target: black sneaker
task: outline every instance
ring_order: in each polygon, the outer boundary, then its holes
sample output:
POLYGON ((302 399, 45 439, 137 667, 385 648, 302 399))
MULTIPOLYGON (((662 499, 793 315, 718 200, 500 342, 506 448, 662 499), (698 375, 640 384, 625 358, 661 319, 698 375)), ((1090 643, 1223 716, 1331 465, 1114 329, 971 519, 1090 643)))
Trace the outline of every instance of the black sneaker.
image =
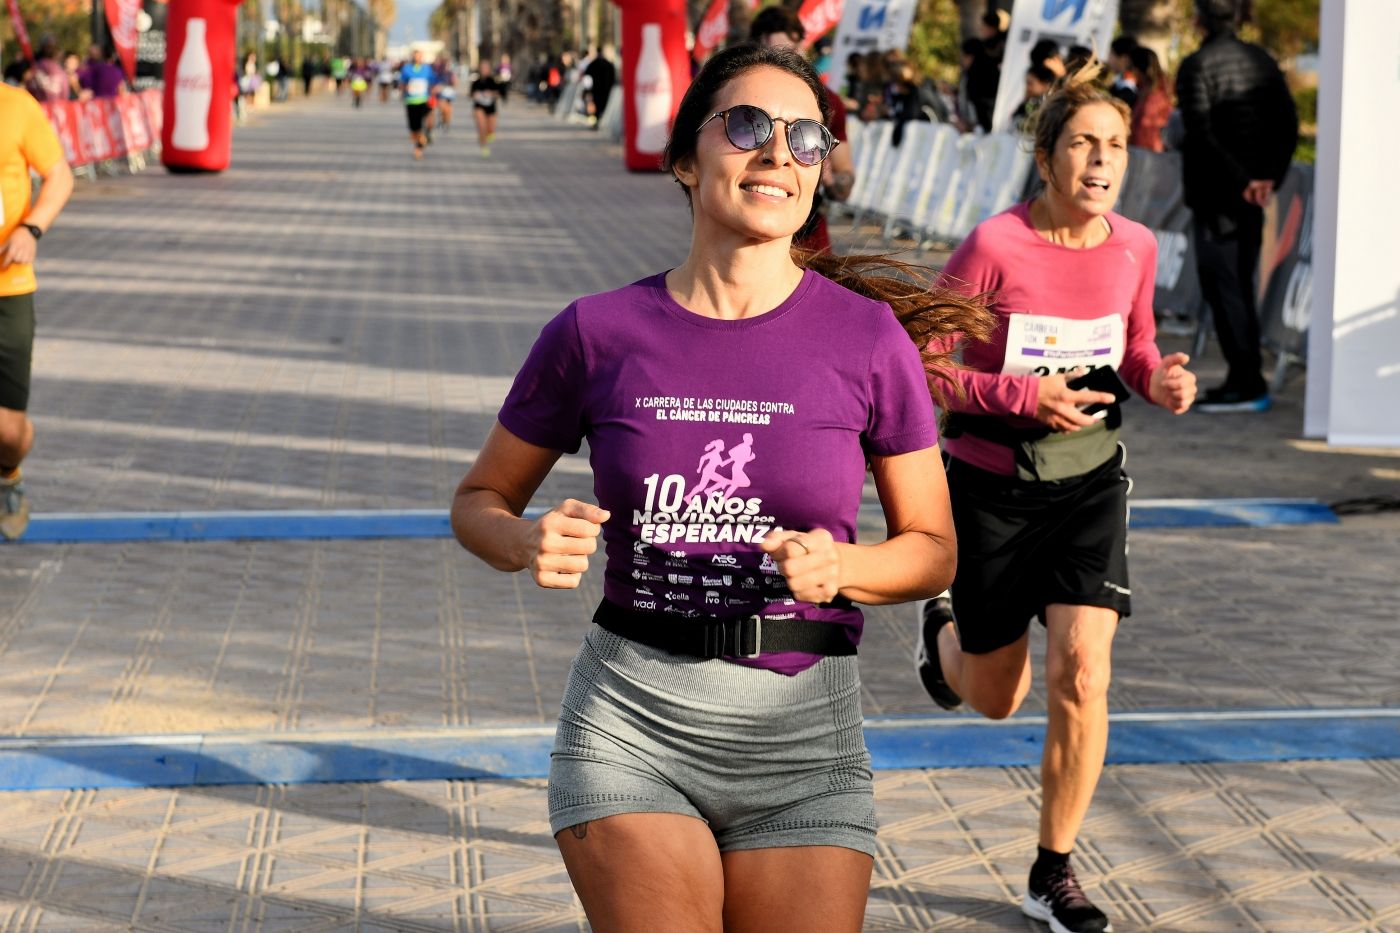
POLYGON ((963 701, 945 680, 938 655, 937 636, 944 625, 954 620, 950 598, 944 594, 934 598, 917 602, 920 626, 916 652, 916 667, 921 681, 926 691, 939 706, 946 710, 956 710, 963 701))
POLYGON ((1082 891, 1071 866, 1067 863, 1051 872, 1042 880, 1043 887, 1037 884, 1037 879, 1032 875, 1022 906, 1023 913, 1032 918, 1048 923, 1052 933, 1111 933, 1112 928, 1107 916, 1092 903, 1082 891))
POLYGON ((1264 412, 1271 408, 1271 397, 1267 391, 1245 392, 1223 386, 1206 391, 1194 405, 1194 410, 1205 413, 1252 412, 1264 412))

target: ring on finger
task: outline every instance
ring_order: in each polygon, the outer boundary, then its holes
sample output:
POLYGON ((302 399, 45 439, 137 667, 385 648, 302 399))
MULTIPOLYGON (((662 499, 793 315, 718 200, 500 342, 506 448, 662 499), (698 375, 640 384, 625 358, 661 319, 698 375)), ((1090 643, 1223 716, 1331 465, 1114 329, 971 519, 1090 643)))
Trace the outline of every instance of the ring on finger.
POLYGON ((790 540, 802 547, 805 553, 810 554, 811 550, 806 544, 801 535, 794 535, 790 540))

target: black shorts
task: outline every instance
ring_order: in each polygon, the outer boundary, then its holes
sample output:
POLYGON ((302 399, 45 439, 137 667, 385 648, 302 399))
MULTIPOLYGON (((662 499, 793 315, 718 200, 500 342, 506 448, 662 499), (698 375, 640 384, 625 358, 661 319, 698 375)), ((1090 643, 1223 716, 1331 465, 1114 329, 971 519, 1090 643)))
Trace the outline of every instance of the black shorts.
POLYGON ((34 297, 32 293, 0 297, 0 408, 21 411, 27 410, 30 387, 32 353, 35 330, 34 297))
POLYGON ((473 105, 475 109, 480 111, 487 116, 495 115, 497 111, 497 105, 493 103, 489 105, 475 104, 473 105))
POLYGON ((970 654, 986 654, 1020 640, 1035 615, 1045 625, 1045 608, 1051 604, 1104 607, 1126 618, 1131 612, 1127 557, 1127 512, 1131 481, 1123 471, 1124 453, 1121 444, 1113 457, 1088 473, 1053 482, 1030 482, 985 471, 949 457, 948 482, 958 545, 958 573, 950 591, 961 648, 970 654))
POLYGON ((429 107, 427 103, 406 104, 406 109, 408 124, 411 133, 417 133, 421 132, 426 117, 429 112, 429 107))

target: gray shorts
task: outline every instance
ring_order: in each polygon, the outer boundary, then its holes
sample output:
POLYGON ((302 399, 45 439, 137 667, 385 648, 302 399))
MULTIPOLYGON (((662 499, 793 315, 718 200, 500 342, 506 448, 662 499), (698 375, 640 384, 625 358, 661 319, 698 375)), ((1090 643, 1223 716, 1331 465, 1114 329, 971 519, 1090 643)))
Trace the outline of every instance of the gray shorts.
POLYGON ((721 851, 813 845, 842 846, 874 856, 876 825, 870 758, 863 739, 857 658, 828 656, 812 668, 792 677, 721 661, 682 658, 624 639, 594 625, 587 634, 569 675, 551 761, 548 795, 552 833, 578 824, 624 813, 677 813, 705 819, 721 851))

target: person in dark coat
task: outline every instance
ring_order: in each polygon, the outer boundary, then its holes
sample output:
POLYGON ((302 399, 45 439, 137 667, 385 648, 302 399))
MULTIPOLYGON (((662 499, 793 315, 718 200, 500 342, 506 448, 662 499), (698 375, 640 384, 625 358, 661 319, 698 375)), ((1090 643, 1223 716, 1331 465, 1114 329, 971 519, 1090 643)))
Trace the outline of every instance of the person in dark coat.
POLYGON ((1263 210, 1286 175, 1298 140, 1298 119, 1292 97, 1275 60, 1263 49, 1236 37, 1237 0, 1196 0, 1197 24, 1206 36, 1201 48, 1182 63, 1177 78, 1177 96, 1185 131, 1183 158, 1185 198, 1194 215, 1194 233, 1201 284, 1229 370, 1223 385, 1207 391, 1195 407, 1204 412, 1267 410, 1271 402, 1261 370, 1260 329, 1253 282, 1262 240, 1263 210))

